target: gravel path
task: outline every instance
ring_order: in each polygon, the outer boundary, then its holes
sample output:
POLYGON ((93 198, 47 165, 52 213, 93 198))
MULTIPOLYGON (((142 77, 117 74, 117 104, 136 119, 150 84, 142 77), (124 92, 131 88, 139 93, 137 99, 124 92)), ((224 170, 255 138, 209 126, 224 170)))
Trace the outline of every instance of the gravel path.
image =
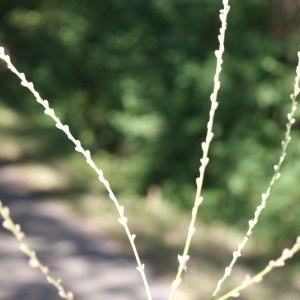
MULTIPOLYGON (((111 239, 94 234, 88 228, 87 221, 83 220, 62 205, 48 199, 34 199, 25 188, 6 181, 5 173, 1 171, 10 167, 0 168, 0 195, 2 202, 10 207, 13 219, 20 224, 27 237, 27 241, 44 264, 49 266, 51 271, 56 277, 61 278, 63 285, 74 293, 76 300, 146 300, 145 290, 139 272, 135 269, 136 263, 133 257, 125 254, 120 243, 111 239)), ((17 242, 10 232, 4 230, 1 225, 0 234, 0 300, 48 300, 61 299, 54 288, 47 283, 44 276, 37 270, 29 267, 27 257, 19 251, 17 242)), ((150 262, 146 262, 146 271, 151 287, 152 295, 154 300, 168 299, 170 284, 164 280, 155 278, 150 262)))

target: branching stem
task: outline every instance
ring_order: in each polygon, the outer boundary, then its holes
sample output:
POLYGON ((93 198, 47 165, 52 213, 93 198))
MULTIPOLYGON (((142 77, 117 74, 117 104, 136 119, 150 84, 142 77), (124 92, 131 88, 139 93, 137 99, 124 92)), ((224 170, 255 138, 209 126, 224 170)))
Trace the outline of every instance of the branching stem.
POLYGON ((292 258, 295 253, 300 250, 300 235, 297 239, 296 243, 294 245, 291 249, 284 249, 281 256, 276 260, 271 260, 266 268, 260 272, 255 276, 251 279, 248 275, 243 283, 226 294, 216 300, 224 300, 229 298, 230 297, 237 297, 239 296, 239 292, 252 284, 261 282, 262 278, 276 267, 282 267, 285 265, 285 261, 288 259, 292 258))
POLYGON ((269 185, 266 192, 262 194, 262 202, 257 208, 254 215, 253 219, 249 221, 249 227, 247 232, 242 242, 238 246, 238 250, 233 252, 233 258, 229 266, 225 270, 223 277, 219 280, 216 288, 210 300, 213 300, 217 294, 220 290, 222 285, 228 276, 230 276, 232 269, 238 258, 242 255, 242 250, 247 242, 257 222, 262 211, 266 206, 267 200, 273 189, 273 187, 276 181, 281 175, 279 172, 282 164, 285 158, 287 146, 291 139, 290 135, 291 127, 295 120, 293 117, 295 112, 297 108, 297 103, 296 98, 300 91, 299 82, 300 84, 300 51, 297 53, 298 57, 298 64, 296 70, 296 74, 294 86, 294 92, 290 95, 292 102, 291 112, 287 115, 288 121, 286 125, 287 129, 285 134, 285 138, 282 142, 282 152, 279 158, 277 165, 274 165, 274 174, 269 185))

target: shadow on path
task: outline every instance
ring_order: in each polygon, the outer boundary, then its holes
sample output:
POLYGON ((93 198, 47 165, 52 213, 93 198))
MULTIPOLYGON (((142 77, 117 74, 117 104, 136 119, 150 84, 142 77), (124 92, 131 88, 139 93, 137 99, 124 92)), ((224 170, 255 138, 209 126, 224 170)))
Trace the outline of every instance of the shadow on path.
MULTIPOLYGON (((57 278, 62 278, 63 286, 74 293, 76 300, 142 300, 147 299, 140 274, 135 268, 137 265, 133 257, 123 253, 121 244, 113 240, 93 234, 87 229, 85 221, 71 212, 64 206, 49 199, 34 199, 30 194, 23 190, 18 190, 16 186, 3 185, 0 175, 0 196, 3 204, 10 207, 12 218, 22 226, 22 230, 26 233, 28 243, 45 265, 49 266, 51 272, 57 278)), ((0 300, 48 300, 61 299, 58 295, 56 289, 47 283, 45 278, 39 271, 28 266, 28 258, 19 249, 18 243, 11 233, 0 227, 0 300)), ((154 279, 148 262, 146 270, 147 276, 150 283, 153 299, 158 300, 167 299, 170 288, 170 284, 158 279, 154 279)))

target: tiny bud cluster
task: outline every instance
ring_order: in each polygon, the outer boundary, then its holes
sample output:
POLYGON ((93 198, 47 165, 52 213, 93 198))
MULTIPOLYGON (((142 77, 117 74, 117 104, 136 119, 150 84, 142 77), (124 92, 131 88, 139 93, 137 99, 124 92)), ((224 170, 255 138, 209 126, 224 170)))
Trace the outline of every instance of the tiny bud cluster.
POLYGON ((236 298, 240 296, 240 293, 238 292, 234 292, 231 294, 231 298, 232 297, 236 298))
POLYGON ((176 279, 172 282, 172 288, 177 288, 177 286, 181 283, 182 279, 180 278, 176 279))
POLYGON ((141 273, 145 272, 144 271, 144 267, 145 268, 144 264, 141 265, 135 268, 141 273))

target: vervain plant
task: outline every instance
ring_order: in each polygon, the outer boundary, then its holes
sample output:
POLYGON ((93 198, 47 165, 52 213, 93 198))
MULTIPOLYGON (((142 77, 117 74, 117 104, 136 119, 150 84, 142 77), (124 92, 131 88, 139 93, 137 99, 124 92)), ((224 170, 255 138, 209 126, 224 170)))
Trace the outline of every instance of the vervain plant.
MULTIPOLYGON (((218 106, 217 97, 220 86, 219 76, 222 70, 225 34, 227 26, 227 18, 230 8, 228 4, 228 0, 223 0, 224 7, 220 11, 221 29, 218 37, 219 43, 219 49, 215 51, 217 61, 214 79, 214 86, 213 91, 210 97, 211 105, 207 127, 207 133, 205 141, 202 144, 203 155, 200 160, 201 164, 199 169, 200 173, 196 181, 197 188, 194 205, 192 211, 192 216, 187 235, 186 241, 182 255, 178 255, 179 265, 176 277, 172 284, 169 300, 174 299, 176 291, 182 279, 182 273, 186 268, 186 264, 189 258, 188 252, 193 235, 195 232, 195 225, 198 209, 203 200, 201 194, 204 176, 206 167, 209 161, 208 154, 210 144, 213 138, 213 124, 215 112, 218 106)), ((47 100, 43 100, 35 89, 33 83, 27 81, 24 74, 19 72, 10 61, 10 57, 4 53, 4 47, 0 47, 0 58, 6 62, 8 68, 21 79, 21 85, 28 88, 35 97, 37 102, 41 104, 44 108, 44 113, 52 118, 55 122, 57 128, 62 130, 75 145, 75 150, 81 153, 85 158, 87 163, 96 172, 99 179, 107 189, 110 198, 114 203, 119 214, 119 223, 123 226, 133 250, 138 265, 136 269, 140 272, 145 287, 148 300, 153 300, 144 270, 145 267, 140 260, 135 244, 135 235, 132 234, 127 224, 127 219, 124 212, 124 207, 119 203, 101 169, 96 166, 90 155, 90 151, 83 149, 81 142, 73 137, 67 125, 63 125, 60 120, 55 114, 54 110, 50 108, 47 100)), ((238 246, 237 250, 233 252, 233 259, 225 270, 223 277, 218 282, 216 288, 210 299, 214 300, 224 282, 231 274, 233 267, 237 260, 241 256, 242 251, 259 219, 261 212, 265 208, 269 196, 272 192, 274 184, 280 176, 279 172, 282 164, 285 158, 288 144, 291 140, 290 133, 291 127, 295 120, 293 117, 297 107, 296 98, 300 91, 299 83, 300 81, 300 50, 298 53, 298 65, 296 69, 296 74, 294 86, 294 90, 291 96, 292 103, 290 112, 287 117, 288 121, 286 125, 287 129, 282 144, 282 151, 278 161, 274 168, 274 174, 266 191, 262 196, 261 204, 257 208, 252 219, 249 222, 249 227, 242 241, 238 246)), ((48 267, 43 265, 37 257, 35 252, 31 250, 25 240, 25 235, 22 231, 20 225, 14 223, 10 216, 10 211, 8 207, 3 207, 0 201, 0 213, 4 220, 3 227, 12 232, 16 237, 20 244, 20 250, 29 256, 29 265, 34 268, 39 268, 46 277, 49 283, 54 285, 58 290, 60 296, 65 299, 72 300, 74 299, 72 292, 66 291, 60 283, 60 281, 54 278, 49 271, 48 267)), ((271 260, 266 268, 250 279, 248 275, 243 283, 226 294, 217 299, 222 300, 232 297, 238 297, 241 290, 254 283, 260 282, 264 276, 274 268, 284 266, 286 260, 292 257, 300 248, 300 235, 291 249, 284 249, 281 256, 275 260, 271 260)))

